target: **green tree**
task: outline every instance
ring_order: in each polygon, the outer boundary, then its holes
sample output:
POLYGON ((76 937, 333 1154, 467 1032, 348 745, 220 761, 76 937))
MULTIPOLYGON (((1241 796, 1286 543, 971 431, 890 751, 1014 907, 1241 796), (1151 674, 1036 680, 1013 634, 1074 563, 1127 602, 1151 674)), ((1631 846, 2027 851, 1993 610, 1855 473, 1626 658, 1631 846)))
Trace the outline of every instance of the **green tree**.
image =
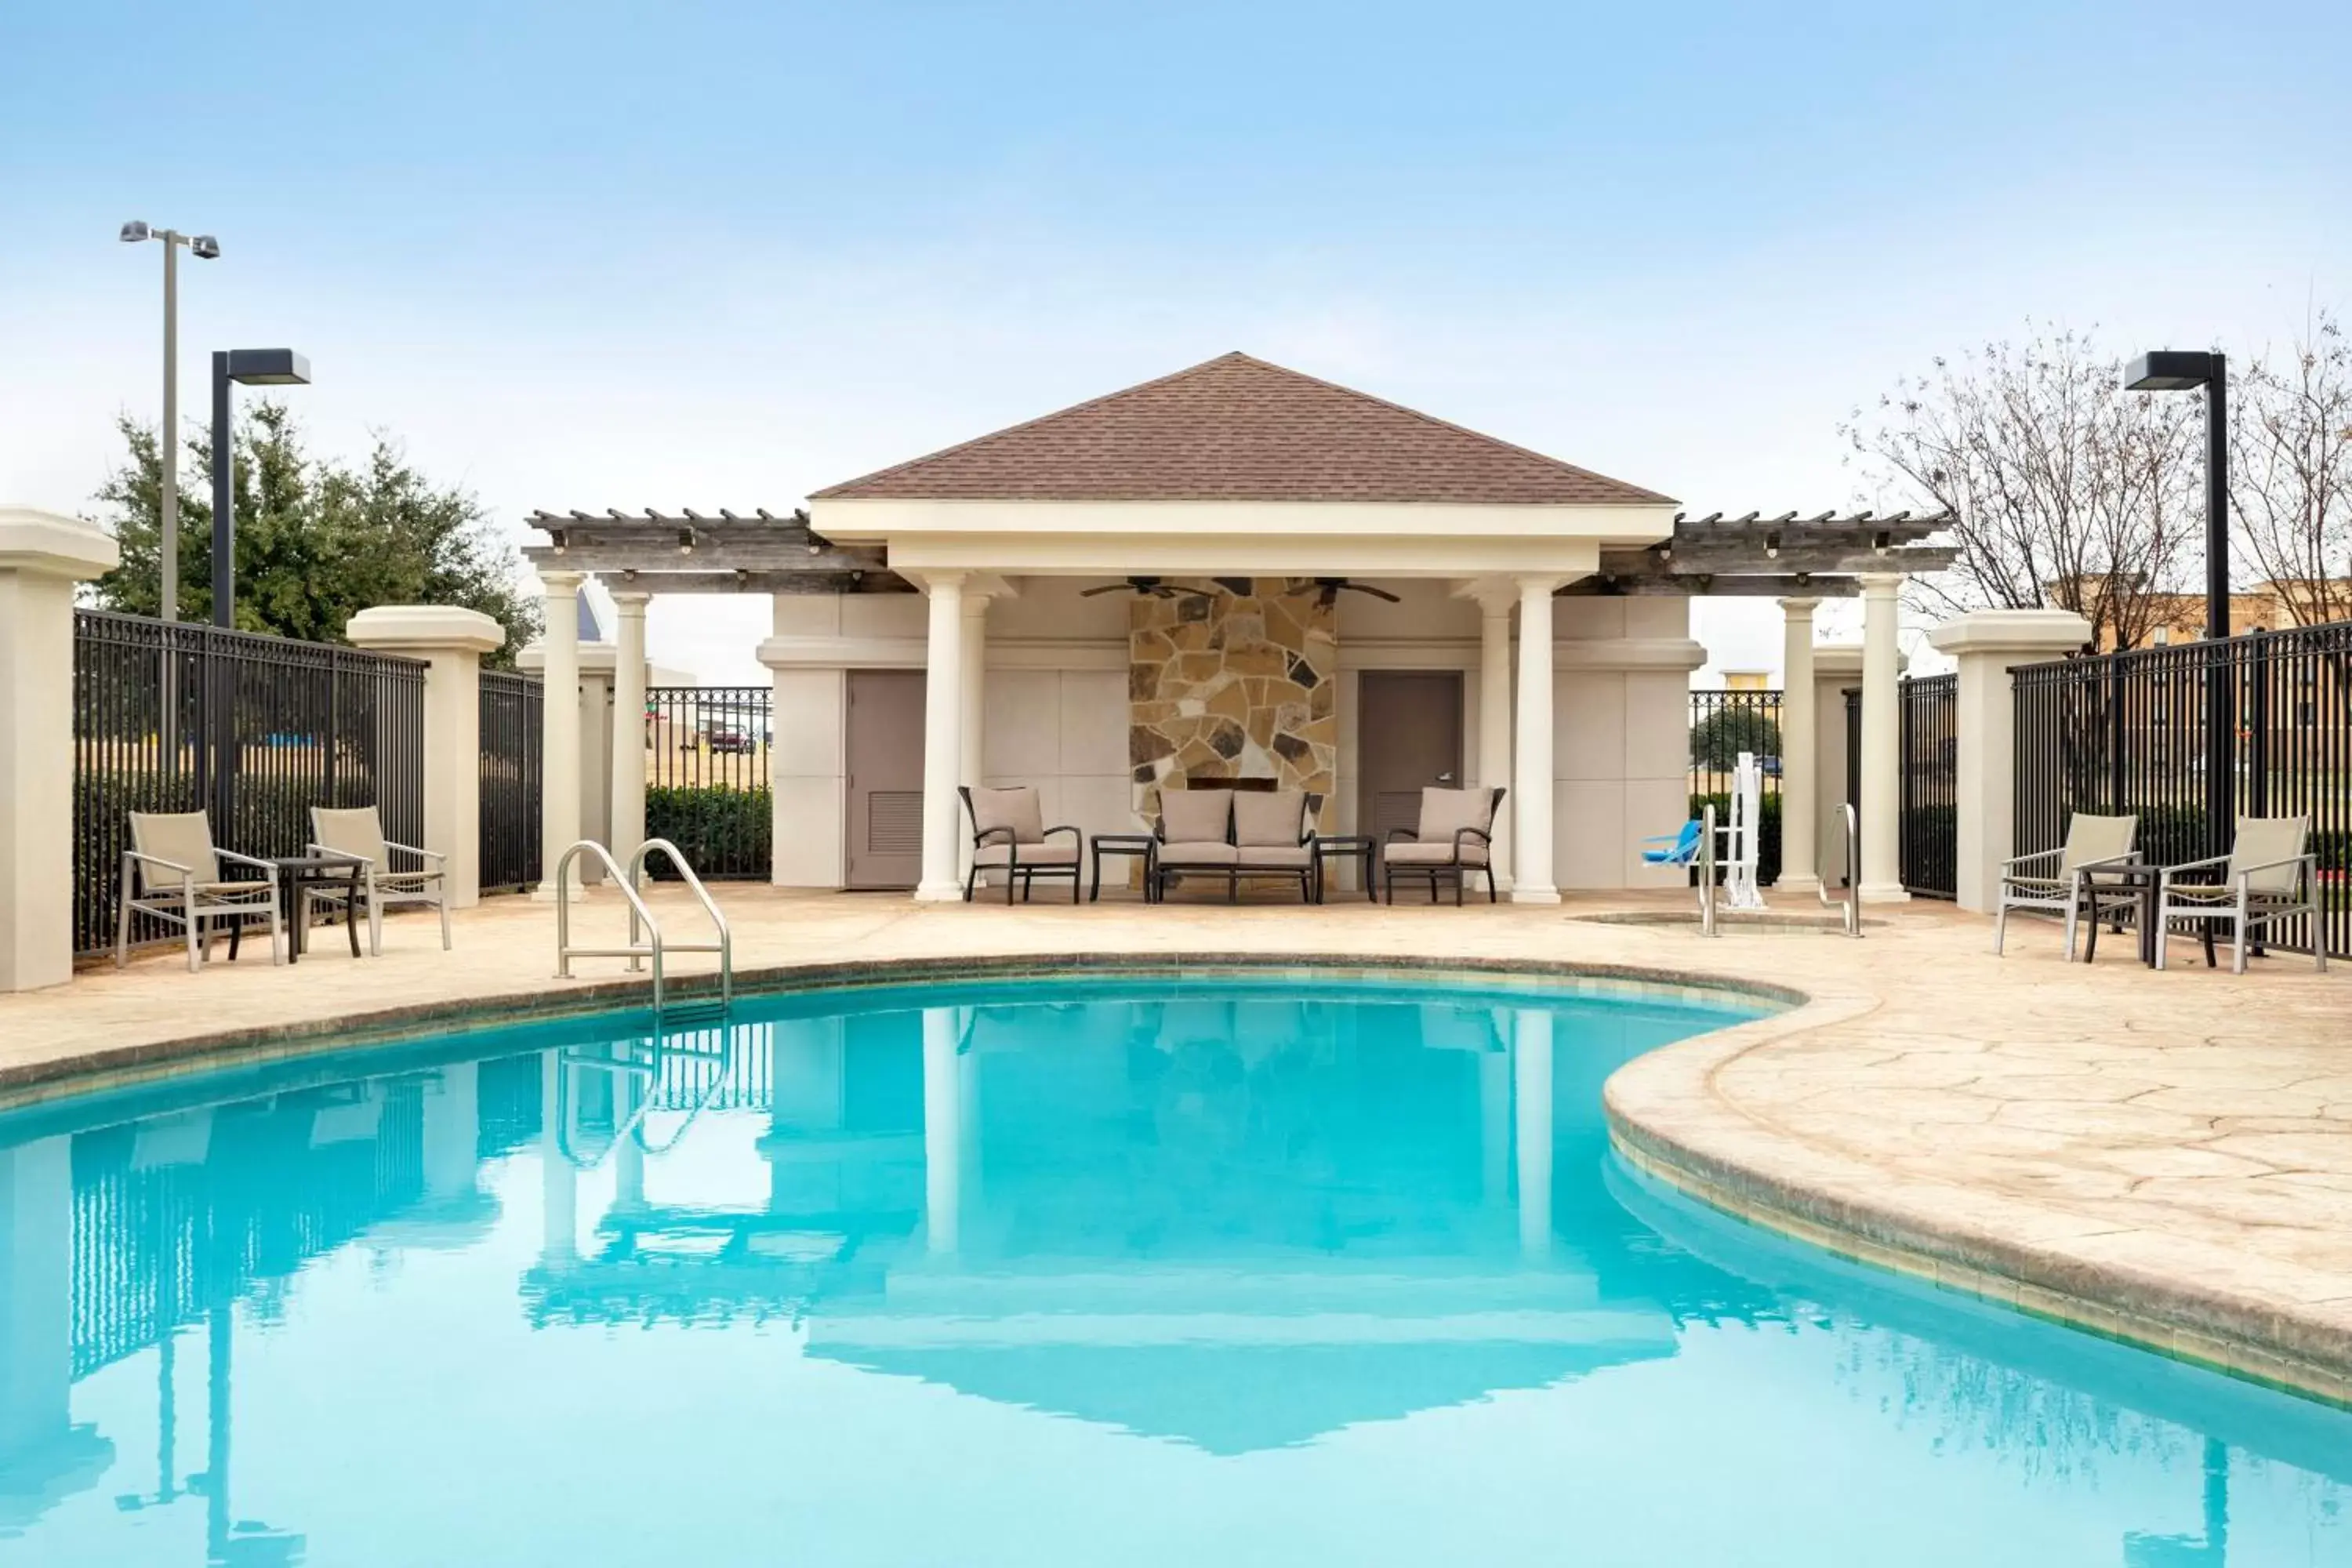
POLYGON ((1761 757, 1780 755, 1781 743, 1780 725, 1759 709, 1744 705, 1718 708, 1691 727, 1691 750, 1694 767, 1727 773, 1736 764, 1738 752, 1745 751, 1761 757))
MULTIPOLYGON (((238 426, 232 474, 236 512, 236 626, 302 640, 339 642, 352 614, 381 604, 452 604, 488 614, 506 628, 509 640, 489 662, 510 667, 515 651, 540 629, 539 605, 520 590, 520 558, 472 495, 459 489, 437 487, 406 463, 397 445, 379 436, 365 465, 356 468, 310 455, 285 405, 265 400, 251 406, 238 426)), ((126 417, 119 423, 128 454, 95 497, 99 522, 116 536, 121 564, 95 583, 96 602, 107 609, 152 616, 160 612, 160 450, 155 429, 126 417)), ((178 610, 182 619, 209 621, 212 573, 209 435, 194 435, 185 443, 180 511, 178 610)))

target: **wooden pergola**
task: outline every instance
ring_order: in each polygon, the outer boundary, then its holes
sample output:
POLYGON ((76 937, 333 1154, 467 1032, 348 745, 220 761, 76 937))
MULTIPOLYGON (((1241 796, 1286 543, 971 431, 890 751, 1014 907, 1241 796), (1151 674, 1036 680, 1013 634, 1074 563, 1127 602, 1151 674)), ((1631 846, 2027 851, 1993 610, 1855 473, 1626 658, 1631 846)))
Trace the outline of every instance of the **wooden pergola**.
MULTIPOLYGON (((523 555, 539 570, 594 574, 614 587, 690 594, 908 594, 918 588, 891 571, 882 547, 838 545, 814 531, 804 510, 780 515, 760 508, 748 516, 722 509, 711 516, 686 509, 678 512, 536 511, 527 521, 547 542, 524 547, 523 555)), ((1949 513, 1863 512, 1676 515, 1671 539, 1642 548, 1601 551, 1599 572, 1560 589, 1564 595, 1790 596, 1851 597, 1864 574, 1933 574, 1952 564, 1957 550, 1924 542, 1952 525, 1949 513)))

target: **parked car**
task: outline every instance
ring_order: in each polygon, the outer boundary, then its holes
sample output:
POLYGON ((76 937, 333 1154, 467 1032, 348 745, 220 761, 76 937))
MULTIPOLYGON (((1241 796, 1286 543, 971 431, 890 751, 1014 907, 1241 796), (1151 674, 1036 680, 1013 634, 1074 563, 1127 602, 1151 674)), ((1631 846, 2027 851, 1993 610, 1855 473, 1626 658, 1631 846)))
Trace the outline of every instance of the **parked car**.
POLYGON ((740 729, 721 726, 706 731, 705 740, 711 753, 748 754, 756 751, 757 743, 751 735, 740 729))

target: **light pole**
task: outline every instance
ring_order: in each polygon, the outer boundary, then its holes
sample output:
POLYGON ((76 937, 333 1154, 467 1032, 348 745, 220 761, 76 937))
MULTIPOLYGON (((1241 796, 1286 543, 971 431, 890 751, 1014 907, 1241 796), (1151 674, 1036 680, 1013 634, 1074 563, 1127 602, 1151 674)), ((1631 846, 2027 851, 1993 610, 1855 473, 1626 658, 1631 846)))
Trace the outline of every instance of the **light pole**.
POLYGON ((160 509, 160 618, 167 623, 178 620, 177 524, 178 504, 177 468, 178 426, 176 263, 178 250, 184 246, 199 259, 215 259, 221 254, 217 239, 210 235, 186 236, 172 229, 153 229, 142 220, 122 224, 119 237, 124 244, 156 240, 163 243, 163 421, 159 439, 161 471, 160 509))
POLYGON ((252 385, 309 384, 311 379, 306 356, 283 348, 216 352, 212 355, 212 416, 211 474, 213 492, 212 539, 213 624, 221 628, 234 628, 235 581, 234 552, 232 383, 252 385))
POLYGON ((2225 853, 2234 830, 2233 695, 2228 674, 2228 640, 2231 636, 2227 476, 2226 356, 2219 352, 2157 351, 2134 358, 2125 373, 2126 391, 2205 390, 2207 429, 2206 515, 2206 781, 2208 838, 2204 854, 2225 853))

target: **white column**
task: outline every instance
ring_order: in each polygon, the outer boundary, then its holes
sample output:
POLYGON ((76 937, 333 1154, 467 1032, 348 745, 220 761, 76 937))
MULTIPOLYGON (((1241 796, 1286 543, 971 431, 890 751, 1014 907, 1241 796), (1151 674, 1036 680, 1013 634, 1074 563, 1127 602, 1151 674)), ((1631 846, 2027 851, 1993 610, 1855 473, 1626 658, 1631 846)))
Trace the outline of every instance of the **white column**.
POLYGON ((74 884, 72 687, 75 583, 101 574, 118 564, 119 550, 111 537, 75 519, 24 510, 0 508, 0 993, 65 984, 72 975, 74 884))
POLYGON ((1513 1063, 1518 1226, 1522 1254, 1528 1258, 1541 1258, 1550 1251, 1553 1162, 1553 1033, 1551 1014, 1538 1008, 1516 1011, 1513 1063))
POLYGON ((450 902, 454 908, 472 908, 479 899, 480 659, 504 644, 506 632, 497 620, 480 612, 451 605, 385 605, 362 610, 346 624, 345 638, 355 647, 423 659, 427 663, 423 715, 424 847, 442 853, 450 902))
POLYGON ((1779 601, 1784 616, 1783 694, 1780 724, 1780 873, 1777 887, 1783 891, 1817 892, 1821 885, 1816 832, 1821 786, 1817 758, 1817 710, 1813 652, 1815 598, 1793 597, 1779 601))
POLYGON ((923 1133, 925 1162, 925 1226, 927 1250, 933 1255, 952 1256, 960 1247, 963 1117, 961 1103, 961 1077, 959 1060, 960 1009, 936 1005, 923 1010, 923 1133))
MULTIPOLYGON (((990 603, 987 594, 967 590, 963 599, 961 641, 961 674, 960 690, 959 784, 978 788, 983 782, 982 716, 984 710, 986 644, 986 617, 990 603)), ((959 803, 959 829, 956 833, 958 879, 961 880, 971 870, 973 850, 969 832, 962 831, 959 803)))
POLYGON ((1560 901, 1555 880, 1552 824, 1554 786, 1553 639, 1552 595, 1562 580, 1554 575, 1532 575, 1517 578, 1519 604, 1519 648, 1512 824, 1517 850, 1512 901, 1518 903, 1555 904, 1560 901))
MULTIPOLYGON (((1474 594, 1481 613, 1479 731, 1477 783, 1483 787, 1504 786, 1517 794, 1517 784, 1512 775, 1512 730, 1513 706, 1510 617, 1517 595, 1514 585, 1505 583, 1480 583, 1474 594)), ((1497 816, 1491 855, 1498 891, 1510 891, 1515 884, 1512 858, 1516 843, 1511 827, 1515 801, 1507 797, 1504 809, 1497 816)))
POLYGON ((650 593, 615 589, 613 594, 617 616, 616 650, 612 724, 611 849, 616 861, 625 867, 646 837, 646 739, 645 712, 646 697, 646 614, 650 593))
MULTIPOLYGON (((554 900, 558 865, 564 852, 581 837, 581 750, 579 688, 580 683, 577 599, 583 577, 578 572, 541 572, 546 595, 544 611, 541 794, 542 797, 542 880, 533 896, 543 902, 554 900)), ((575 879, 575 893, 585 890, 575 879)))
POLYGON ((925 586, 929 596, 924 776, 924 824, 921 876, 914 896, 918 901, 954 901, 961 897, 956 842, 960 805, 956 791, 962 762, 963 572, 931 573, 925 586))
POLYGON ((1870 574, 1860 576, 1864 611, 1860 787, 1861 865, 1862 881, 1856 894, 1863 902, 1899 902, 1908 899, 1900 879, 1900 720, 1898 682, 1903 669, 1897 637, 1900 574, 1870 574))
POLYGON ((2060 658, 2091 640, 2093 628, 2083 616, 2062 610, 1992 609, 1968 613, 1938 625, 1928 633, 1931 645, 1958 660, 1956 711, 1957 900, 1961 908, 1988 914, 1995 909, 2001 861, 2018 851, 2014 843, 2014 705, 2011 670, 2018 665, 2060 658))

